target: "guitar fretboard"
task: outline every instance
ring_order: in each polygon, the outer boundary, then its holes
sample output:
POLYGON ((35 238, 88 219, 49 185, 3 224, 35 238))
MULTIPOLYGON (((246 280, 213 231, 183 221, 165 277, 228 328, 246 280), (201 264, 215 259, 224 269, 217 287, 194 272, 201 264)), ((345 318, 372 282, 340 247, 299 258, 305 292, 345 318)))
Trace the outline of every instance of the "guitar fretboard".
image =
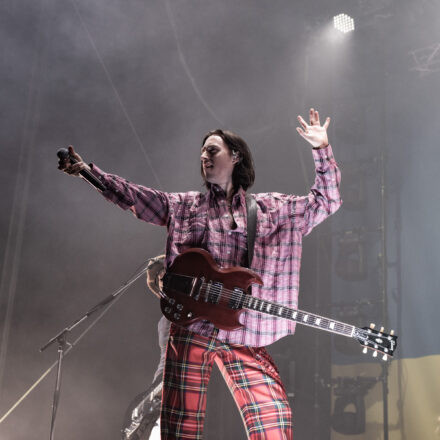
POLYGON ((312 327, 321 329, 330 332, 350 337, 352 337, 355 331, 356 327, 351 325, 310 313, 299 310, 292 309, 267 300, 260 299, 252 296, 243 294, 244 295, 243 306, 251 310, 287 319, 312 327))

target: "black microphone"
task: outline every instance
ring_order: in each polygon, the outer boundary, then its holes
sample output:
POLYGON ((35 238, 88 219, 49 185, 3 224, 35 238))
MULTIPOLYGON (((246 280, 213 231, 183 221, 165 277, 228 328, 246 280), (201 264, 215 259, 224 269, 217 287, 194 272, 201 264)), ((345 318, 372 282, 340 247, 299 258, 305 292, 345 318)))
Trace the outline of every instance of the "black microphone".
MULTIPOLYGON (((79 174, 87 181, 96 188, 101 191, 105 191, 107 189, 105 185, 88 170, 84 169, 85 170, 81 170, 79 174)), ((79 163, 71 154, 70 156, 69 150, 65 148, 62 148, 57 151, 57 155, 60 160, 65 161, 69 160, 72 164, 79 163)))

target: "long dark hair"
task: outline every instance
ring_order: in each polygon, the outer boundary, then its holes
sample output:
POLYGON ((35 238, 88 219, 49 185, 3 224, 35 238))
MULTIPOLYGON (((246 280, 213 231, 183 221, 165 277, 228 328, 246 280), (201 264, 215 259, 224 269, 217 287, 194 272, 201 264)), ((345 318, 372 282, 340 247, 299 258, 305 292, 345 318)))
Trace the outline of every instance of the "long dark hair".
MULTIPOLYGON (((255 173, 252 155, 246 142, 239 136, 230 131, 217 129, 207 133, 203 138, 202 145, 203 147, 208 137, 215 135, 221 137, 225 144, 229 149, 231 153, 235 151, 237 153, 239 160, 235 165, 232 177, 234 189, 236 192, 240 186, 245 190, 246 190, 253 185, 255 178, 255 173)), ((201 172, 205 186, 209 189, 211 185, 204 177, 202 164, 201 167, 201 172)))

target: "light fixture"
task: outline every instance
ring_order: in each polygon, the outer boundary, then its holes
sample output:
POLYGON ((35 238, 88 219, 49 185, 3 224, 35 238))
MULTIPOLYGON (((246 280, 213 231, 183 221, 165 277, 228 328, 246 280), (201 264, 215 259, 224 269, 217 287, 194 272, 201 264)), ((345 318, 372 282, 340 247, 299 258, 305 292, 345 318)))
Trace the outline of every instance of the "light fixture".
POLYGON ((333 21, 335 29, 339 30, 340 32, 345 33, 355 30, 355 26, 353 18, 344 13, 342 13, 338 15, 333 17, 333 21))

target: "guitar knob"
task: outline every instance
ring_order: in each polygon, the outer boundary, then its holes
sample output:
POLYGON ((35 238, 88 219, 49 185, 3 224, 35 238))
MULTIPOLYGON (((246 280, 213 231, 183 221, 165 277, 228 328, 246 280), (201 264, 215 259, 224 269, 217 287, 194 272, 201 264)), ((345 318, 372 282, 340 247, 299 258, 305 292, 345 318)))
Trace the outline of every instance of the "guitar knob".
POLYGON ((167 306, 167 307, 164 308, 165 313, 170 313, 171 312, 171 308, 167 306))
POLYGON ((176 305, 177 310, 182 311, 183 309, 183 305, 181 304, 177 304, 177 307, 176 305))
POLYGON ((177 320, 179 320, 181 316, 180 313, 174 313, 173 317, 177 320))
POLYGON ((175 303, 175 299, 173 298, 169 298, 169 303, 172 305, 176 304, 175 303))

